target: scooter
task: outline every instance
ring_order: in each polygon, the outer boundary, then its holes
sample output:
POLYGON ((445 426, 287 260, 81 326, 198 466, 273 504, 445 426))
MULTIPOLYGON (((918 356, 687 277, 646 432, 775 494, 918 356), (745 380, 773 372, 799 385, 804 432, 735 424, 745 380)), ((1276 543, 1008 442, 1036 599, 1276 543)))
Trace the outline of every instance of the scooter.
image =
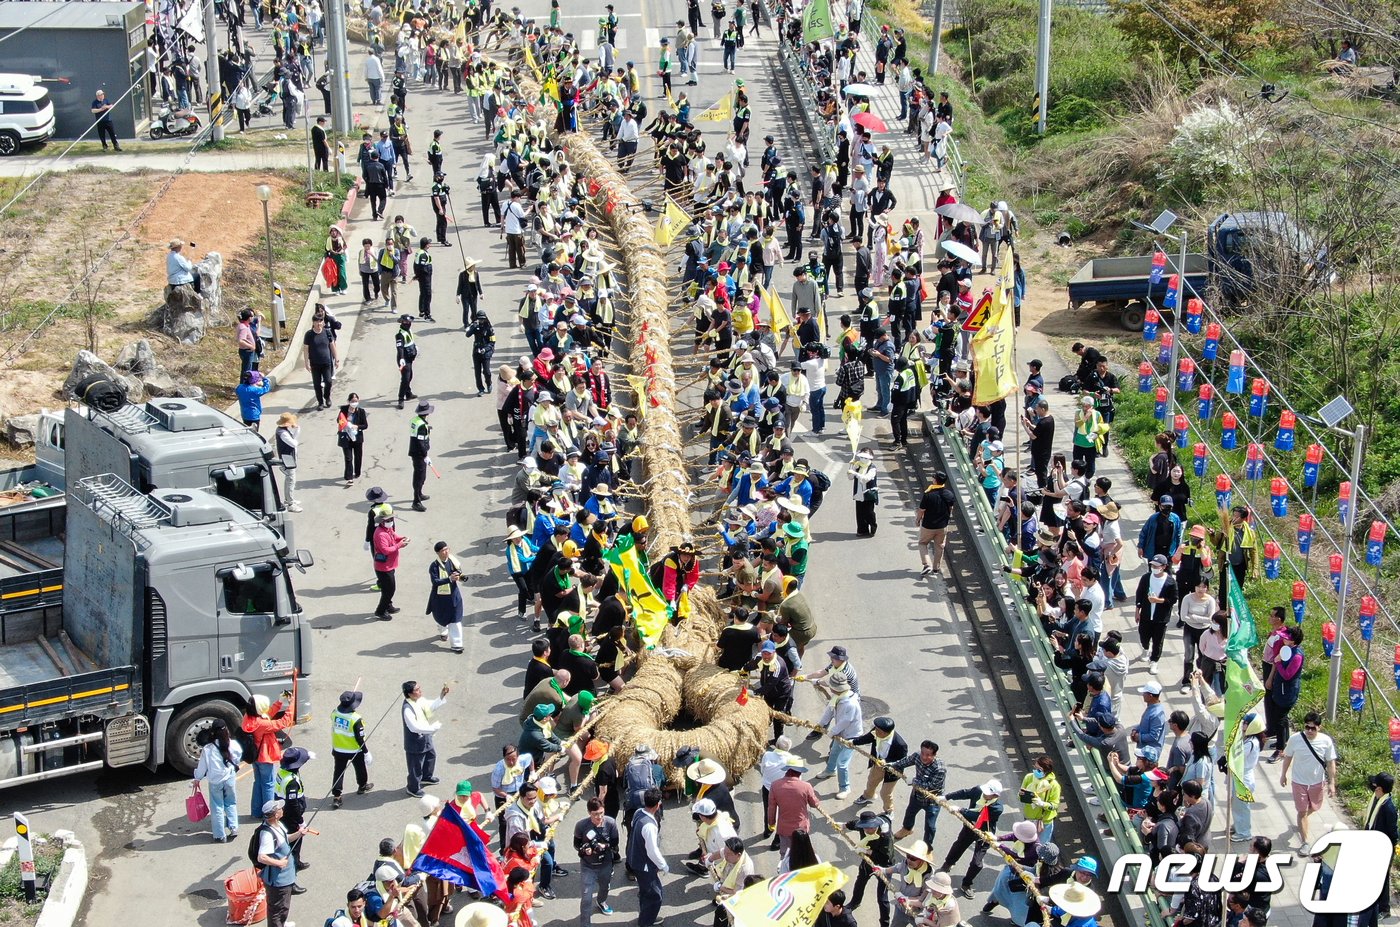
POLYGON ((201 120, 194 112, 187 110, 173 110, 167 105, 153 116, 150 133, 152 139, 193 135, 202 128, 201 120))

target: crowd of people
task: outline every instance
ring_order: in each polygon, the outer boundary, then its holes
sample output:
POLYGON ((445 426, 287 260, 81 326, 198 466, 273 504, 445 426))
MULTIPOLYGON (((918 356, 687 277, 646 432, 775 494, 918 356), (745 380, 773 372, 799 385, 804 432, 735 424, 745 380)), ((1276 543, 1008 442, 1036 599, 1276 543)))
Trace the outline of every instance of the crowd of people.
MULTIPOLYGON (((857 671, 840 644, 804 665, 819 619, 806 585, 814 519, 834 481, 795 450, 794 433, 825 434, 827 411, 890 417, 893 444, 908 445, 907 417, 925 403, 965 437, 974 467, 1076 697, 1068 734, 1102 752, 1130 819, 1153 856, 1208 853, 1220 789, 1223 665, 1231 621, 1213 594, 1215 569, 1246 581, 1258 557, 1248 509, 1232 513, 1228 531, 1181 522, 1189 491, 1167 442, 1151 463, 1158 510, 1135 541, 1149 570, 1135 584, 1136 648, 1104 625, 1104 611, 1129 601, 1121 573, 1120 507, 1094 465, 1106 449, 1117 383, 1099 351, 1082 346, 1071 455, 1059 453, 1039 361, 1031 361, 1023 408, 972 404, 971 346, 959 324, 972 311, 973 261, 935 256, 943 239, 977 250, 992 273, 1019 231, 1013 211, 997 201, 975 222, 895 216, 894 154, 860 125, 870 98, 844 89, 892 73, 908 128, 937 169, 945 158, 955 114, 909 65, 902 31, 881 30, 873 78, 859 67, 861 2, 850 3, 834 42, 803 46, 797 10, 777 8, 774 23, 822 89, 817 103, 840 134, 835 157, 800 178, 767 135, 755 175, 748 176, 751 113, 743 80, 733 81, 725 150, 709 152, 684 92, 673 94, 663 49, 664 106, 652 117, 633 63, 612 62, 613 9, 600 18, 596 63, 556 21, 547 26, 471 2, 460 13, 449 3, 407 12, 368 6, 373 61, 394 46, 390 128, 359 157, 376 219, 411 160, 405 120, 412 83, 467 93, 490 146, 475 177, 484 225, 501 230, 509 265, 532 274, 505 317, 491 322, 471 259, 457 285, 479 393, 493 393, 503 449, 518 461, 501 553, 521 621, 537 634, 526 658, 517 738, 505 741, 489 778, 494 807, 464 778, 447 806, 434 797, 438 699, 405 681, 401 716, 410 794, 421 801, 421 818, 381 844, 368 878, 351 886, 333 925, 436 924, 461 887, 413 866, 444 810, 496 833, 495 861, 506 922, 527 927, 568 877, 555 837, 575 801, 588 810, 570 826, 578 862, 580 922, 608 914, 615 865, 638 884, 641 927, 661 922, 663 878, 674 868, 660 848, 664 804, 663 759, 679 772, 697 843, 683 867, 713 889, 716 925, 729 922, 722 900, 767 877, 819 863, 810 832, 831 820, 788 735, 796 685, 813 684, 828 704, 810 737, 830 740, 823 772, 857 814, 843 825, 860 852, 851 892, 833 892, 818 923, 847 926, 871 892, 882 926, 958 924, 989 854, 1017 863, 999 869, 983 909, 1024 926, 1046 913, 1065 927, 1093 924, 1102 874, 1094 857, 1069 858, 1052 839, 1064 803, 1052 758, 1039 755, 1014 793, 996 779, 946 792, 947 771, 934 739, 905 740, 892 716, 863 717, 857 671), (609 361, 624 284, 601 230, 580 207, 590 187, 559 154, 558 134, 596 130, 624 173, 650 170, 691 221, 680 235, 683 314, 693 321, 693 354, 705 364, 689 438, 709 448, 704 482, 718 490, 718 545, 688 537, 656 551, 637 480, 642 421, 615 390, 609 361), (657 596, 671 622, 683 622, 709 556, 727 614, 716 657, 775 712, 761 766, 762 813, 742 809, 729 789, 737 774, 695 750, 662 759, 644 743, 626 754, 592 735, 588 718, 627 683, 629 665, 650 642, 635 621, 639 588, 657 596), (1178 618, 1189 648, 1179 687, 1195 710, 1166 712, 1158 676, 1166 628, 1178 618), (1008 412, 1021 419, 1032 461, 1024 474, 1007 464, 1008 412), (1124 704, 1132 664, 1146 664, 1141 720, 1129 725, 1124 704), (497 337, 518 323, 529 353, 496 366, 497 337), (955 817, 956 838, 941 861, 932 848, 942 810, 955 817), (778 854, 762 866, 741 836, 744 820, 778 854), (519 84, 534 77, 555 105, 535 114, 519 84), (837 313, 850 254, 854 308, 837 313), (897 822, 894 791, 907 772, 913 789, 897 822), (643 577, 626 581, 618 558, 634 555, 643 577), (851 778, 856 748, 869 757, 864 783, 851 778), (514 47, 526 49, 522 64, 501 63, 514 47), (827 400, 828 368, 840 391, 827 400), (792 261, 791 286, 776 277, 792 261), (872 378, 874 405, 860 406, 872 378)), ((1303 846, 1311 817, 1335 785, 1336 749, 1313 714, 1291 735, 1288 718, 1303 665, 1301 637, 1279 609, 1265 649, 1265 701, 1242 722, 1249 783, 1267 733, 1285 784, 1291 775, 1303 846)), ((278 706, 250 705, 243 729, 256 739, 257 858, 281 924, 295 894, 304 824, 303 752, 278 746, 278 706)), ((432 320, 431 242, 397 216, 382 246, 366 238, 359 262, 365 303, 393 311, 410 267, 419 289, 418 317, 402 314, 396 342, 400 406, 418 399, 412 424, 413 509, 425 510, 433 404, 412 392, 415 320, 432 320)), ((398 563, 407 546, 383 488, 369 489, 366 531, 380 621, 395 619, 398 563)), ((1255 889, 1225 898, 1196 880, 1169 904, 1180 927, 1267 923, 1270 893, 1255 889)), ((357 795, 372 790, 360 692, 345 692, 333 718, 333 807, 353 768, 357 795)), ((427 564, 428 609, 449 649, 463 653, 463 569, 442 541, 427 564)), ((955 497, 940 472, 918 502, 919 548, 924 574, 939 574, 955 497)), ((229 775, 241 753, 224 730, 210 740, 198 775, 220 785, 215 840, 238 835, 229 775)), ((880 480, 874 453, 854 439, 849 474, 859 537, 876 535, 880 480)), ((336 321, 323 317, 304 344, 320 404, 331 405, 336 321)), ((353 393, 338 416, 347 484, 357 480, 367 416, 353 393)), ((703 42, 695 0, 675 37, 680 75, 691 77, 703 42)), ((743 8, 714 3, 714 38, 727 63, 744 30, 743 8)), ((1232 796, 1232 841, 1265 858, 1274 844, 1252 831, 1248 804, 1232 796)), ((260 387, 256 318, 239 325, 249 397, 260 387)), ((1390 775, 1379 773, 1369 826, 1395 828, 1390 775)), ((437 133, 427 160, 445 217, 449 193, 437 133)), ((483 927, 495 917, 468 903, 458 924, 483 927)), ((295 419, 278 428, 278 446, 296 455, 295 419)), ((1020 302, 1025 278, 1015 257, 1008 268, 1020 302)), ((383 64, 365 71, 377 102, 383 64)), ((958 202, 950 185, 937 205, 958 202)))

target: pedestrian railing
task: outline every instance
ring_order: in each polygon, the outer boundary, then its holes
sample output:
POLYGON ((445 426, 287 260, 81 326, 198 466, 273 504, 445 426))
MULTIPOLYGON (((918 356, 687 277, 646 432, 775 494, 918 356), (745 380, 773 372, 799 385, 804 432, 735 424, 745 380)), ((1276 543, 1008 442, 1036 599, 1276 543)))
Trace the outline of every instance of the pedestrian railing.
MULTIPOLYGON (((1075 701, 1065 674, 1054 663, 1055 649, 1019 584, 1002 569, 1012 565, 994 514, 957 433, 944 431, 931 417, 924 416, 924 431, 929 447, 938 459, 938 466, 950 475, 949 486, 957 497, 967 548, 972 551, 991 595, 989 604, 1005 618, 1007 634, 1015 645, 1031 685, 1029 693, 1041 713, 1049 742, 1054 745, 1062 788, 1072 788, 1085 815, 1083 823, 1097 849, 1104 875, 1121 855, 1145 852, 1115 783, 1096 749, 1072 737, 1065 726, 1075 701), (1107 823, 1095 821, 1090 798, 1096 799, 1107 823)), ((1131 919, 1157 927, 1168 925, 1156 896, 1126 894, 1119 898, 1131 919)))

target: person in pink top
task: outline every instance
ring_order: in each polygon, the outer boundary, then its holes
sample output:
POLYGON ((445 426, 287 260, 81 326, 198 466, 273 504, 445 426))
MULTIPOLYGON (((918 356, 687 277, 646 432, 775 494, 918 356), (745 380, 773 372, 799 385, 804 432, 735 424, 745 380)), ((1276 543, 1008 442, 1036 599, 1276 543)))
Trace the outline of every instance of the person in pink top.
POLYGON ((780 855, 786 855, 790 846, 793 832, 797 830, 810 831, 810 815, 808 809, 820 807, 817 795, 812 785, 800 777, 807 768, 794 759, 790 761, 782 778, 775 781, 770 788, 767 816, 767 824, 770 831, 775 832, 779 842, 780 855))
POLYGON ((392 514, 384 514, 377 517, 377 526, 373 534, 372 545, 374 564, 380 592, 380 596, 374 617, 387 622, 400 609, 392 604, 396 588, 396 571, 399 559, 399 551, 409 543, 410 539, 397 533, 394 528, 395 522, 392 514))

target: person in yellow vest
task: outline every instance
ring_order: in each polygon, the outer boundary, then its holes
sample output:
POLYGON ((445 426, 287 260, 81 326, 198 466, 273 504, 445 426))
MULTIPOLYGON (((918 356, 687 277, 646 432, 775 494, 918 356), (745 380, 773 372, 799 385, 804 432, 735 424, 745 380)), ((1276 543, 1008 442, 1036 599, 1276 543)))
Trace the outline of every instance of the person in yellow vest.
POLYGON ((711 868, 713 879, 712 886, 717 904, 714 922, 715 927, 725 927, 731 923, 726 909, 718 903, 742 890, 755 873, 754 863, 747 853, 742 839, 736 836, 727 839, 720 851, 720 858, 711 868))
POLYGON ((362 691, 347 691, 341 693, 338 709, 331 714, 332 732, 333 782, 332 787, 333 809, 339 809, 342 805, 343 782, 347 767, 353 764, 357 787, 356 794, 364 794, 373 788, 373 783, 369 781, 367 767, 371 758, 367 743, 364 722, 358 711, 363 699, 362 691))
POLYGON ((1061 795, 1061 786, 1054 773, 1054 761, 1047 755, 1042 755, 1036 759, 1033 770, 1022 779, 1019 795, 1025 820, 1036 823, 1040 843, 1052 842, 1055 820, 1060 809, 1061 795))

